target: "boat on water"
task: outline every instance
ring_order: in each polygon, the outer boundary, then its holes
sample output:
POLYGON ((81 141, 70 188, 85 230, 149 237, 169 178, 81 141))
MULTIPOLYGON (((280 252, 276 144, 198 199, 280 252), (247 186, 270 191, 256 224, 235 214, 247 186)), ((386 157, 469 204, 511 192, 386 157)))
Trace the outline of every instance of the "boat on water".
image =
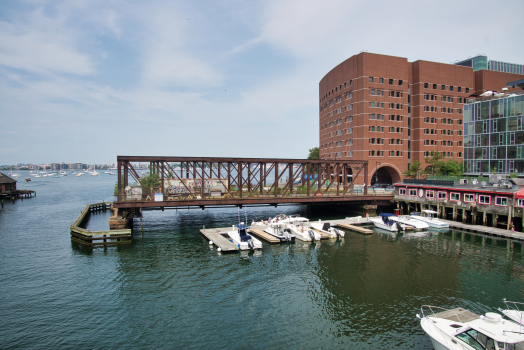
POLYGON ((252 236, 247 233, 248 226, 243 223, 232 226, 232 231, 227 232, 228 236, 231 238, 232 242, 236 244, 240 250, 249 250, 262 249, 262 244, 259 240, 252 236))
POLYGON ((398 216, 391 219, 394 220, 402 224, 405 228, 405 230, 413 230, 417 231, 428 230, 430 226, 427 222, 417 220, 412 217, 407 215, 402 215, 404 216, 398 216))
POLYGON ((432 210, 423 210, 421 216, 417 213, 412 213, 411 215, 413 219, 425 222, 431 227, 434 228, 449 228, 449 224, 440 220, 436 217, 437 212, 432 210))
POLYGON ((81 172, 75 175, 76 177, 80 177, 84 175, 85 174, 81 172))
POLYGON ((310 223, 310 227, 325 234, 330 236, 332 238, 343 237, 345 236, 345 232, 331 226, 329 222, 323 222, 320 220, 317 222, 310 223))
POLYGON ((29 177, 27 177, 25 178, 24 179, 25 182, 30 182, 31 180, 31 178, 29 177))
POLYGON ((503 299, 503 303, 506 305, 506 309, 503 309, 499 308, 498 310, 502 313, 507 317, 520 324, 524 326, 524 303, 508 301, 505 299, 503 299))
POLYGON ((389 213, 382 213, 377 216, 368 219, 373 223, 375 227, 385 230, 393 232, 399 232, 405 230, 405 226, 401 223, 396 221, 397 216, 393 214, 389 213))
POLYGON ((310 228, 309 219, 295 215, 291 215, 293 216, 288 216, 278 221, 281 223, 286 225, 286 228, 290 229, 291 234, 295 235, 297 239, 304 241, 321 241, 321 236, 319 232, 316 232, 310 228))
POLYGON ((95 170, 89 174, 92 176, 99 176, 99 173, 95 170))
POLYGON ((290 230, 288 229, 286 224, 280 223, 276 221, 274 222, 270 222, 268 227, 265 229, 263 231, 277 238, 282 242, 294 242, 296 237, 296 236, 292 234, 290 230))
POLYGON ((482 316, 477 315, 463 308, 457 308, 449 310, 433 306, 426 305, 421 308, 422 314, 417 316, 421 321, 421 326, 428 336, 429 336, 435 350, 510 350, 524 349, 524 334, 522 326, 511 321, 504 320, 500 314, 489 312, 482 316))

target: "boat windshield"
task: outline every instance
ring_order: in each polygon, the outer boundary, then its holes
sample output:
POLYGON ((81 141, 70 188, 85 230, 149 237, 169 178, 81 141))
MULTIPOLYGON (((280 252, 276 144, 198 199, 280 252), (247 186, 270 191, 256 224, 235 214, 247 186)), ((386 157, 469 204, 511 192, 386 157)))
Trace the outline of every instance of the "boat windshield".
POLYGON ((480 350, 488 349, 489 350, 496 350, 494 340, 481 333, 474 329, 469 330, 464 332, 457 335, 456 337, 463 341, 470 346, 475 349, 480 350))

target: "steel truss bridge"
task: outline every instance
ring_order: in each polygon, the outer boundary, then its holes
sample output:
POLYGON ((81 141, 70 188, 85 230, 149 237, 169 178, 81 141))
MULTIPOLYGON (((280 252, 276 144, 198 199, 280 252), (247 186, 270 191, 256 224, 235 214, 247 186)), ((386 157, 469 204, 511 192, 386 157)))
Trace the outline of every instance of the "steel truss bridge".
POLYGON ((368 162, 355 160, 317 160, 295 159, 245 158, 133 156, 118 156, 118 196, 112 207, 125 211, 132 208, 157 209, 184 207, 199 207, 246 206, 296 204, 347 204, 352 203, 388 205, 393 203, 393 194, 368 194, 368 162), (137 166, 144 163, 149 164, 149 173, 158 175, 159 181, 150 188, 151 182, 146 179, 147 174, 139 174, 142 170, 137 166), (130 176, 140 187, 134 192, 128 181, 130 176), (359 186, 354 183, 362 177, 359 182, 365 184, 359 186))

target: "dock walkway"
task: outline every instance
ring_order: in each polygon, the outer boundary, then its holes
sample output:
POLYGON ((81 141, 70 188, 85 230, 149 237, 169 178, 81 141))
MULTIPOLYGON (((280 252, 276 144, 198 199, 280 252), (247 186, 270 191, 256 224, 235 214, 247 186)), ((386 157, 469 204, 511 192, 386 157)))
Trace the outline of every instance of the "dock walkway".
POLYGON ((464 223, 443 219, 438 219, 449 224, 451 229, 457 229, 463 231, 473 232, 478 233, 490 235, 503 238, 519 240, 524 241, 524 233, 520 232, 513 232, 509 230, 480 225, 462 224, 464 223))
POLYGON ((230 241, 228 237, 222 234, 221 232, 226 232, 229 228, 206 229, 204 228, 200 230, 200 233, 215 245, 220 248, 223 252, 238 251, 239 249, 237 245, 230 241))

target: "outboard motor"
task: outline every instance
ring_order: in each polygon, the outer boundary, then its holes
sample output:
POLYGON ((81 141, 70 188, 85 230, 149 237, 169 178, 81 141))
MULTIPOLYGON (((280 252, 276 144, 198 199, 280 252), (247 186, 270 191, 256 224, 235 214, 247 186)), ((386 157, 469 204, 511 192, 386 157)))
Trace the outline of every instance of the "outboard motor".
POLYGON ((342 236, 340 235, 340 231, 338 229, 334 228, 334 232, 336 233, 337 237, 338 237, 342 236))
POLYGON ((308 232, 313 242, 314 240, 315 242, 315 235, 313 231, 312 230, 308 230, 308 232))

